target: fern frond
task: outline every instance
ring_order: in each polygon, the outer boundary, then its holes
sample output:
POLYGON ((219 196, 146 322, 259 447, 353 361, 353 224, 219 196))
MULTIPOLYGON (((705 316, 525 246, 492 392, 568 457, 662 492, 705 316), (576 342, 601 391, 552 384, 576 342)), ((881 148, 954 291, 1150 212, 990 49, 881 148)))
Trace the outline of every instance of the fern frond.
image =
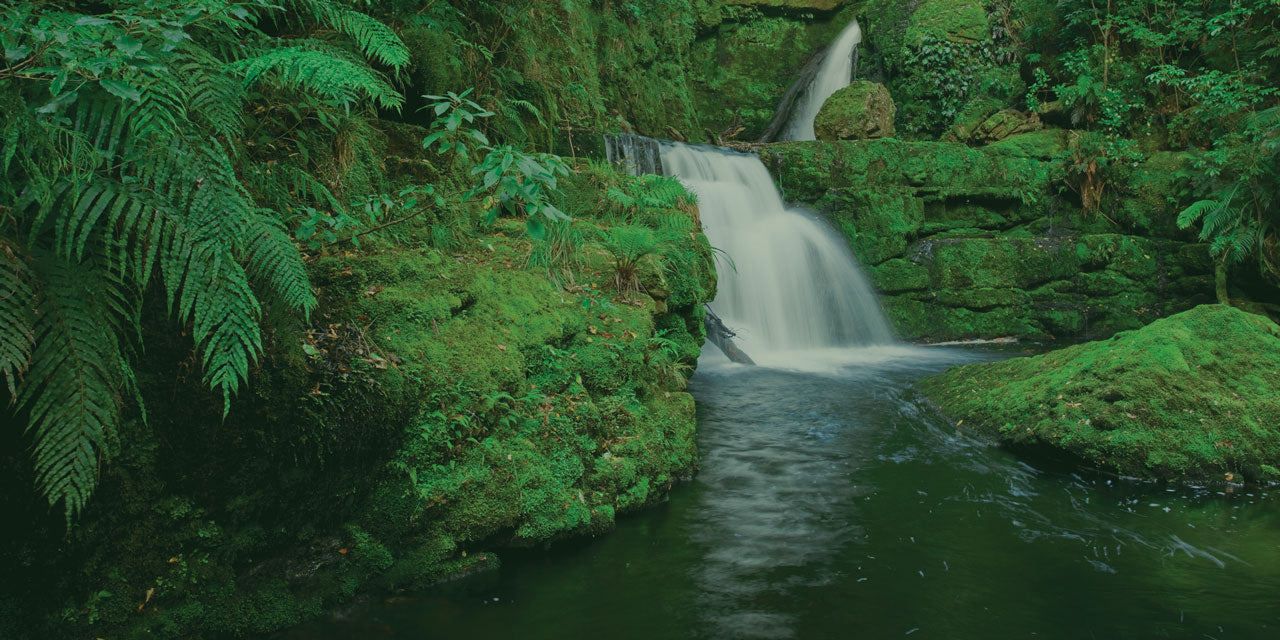
POLYGON ((124 296, 120 284, 89 264, 69 262, 51 254, 37 259, 34 270, 40 283, 38 311, 35 326, 35 345, 30 367, 18 391, 17 403, 29 412, 28 433, 33 434, 36 483, 51 505, 63 502, 68 520, 82 509, 94 490, 99 457, 110 455, 118 431, 122 382, 128 369, 120 349, 117 333, 124 320, 118 316, 124 296))
POLYGON ((228 66, 228 70, 242 76, 246 88, 271 75, 281 85, 313 92, 327 99, 346 105, 356 102, 359 95, 363 94, 384 108, 399 109, 403 103, 403 97, 391 87, 389 83, 369 68, 329 54, 300 47, 284 47, 270 50, 260 55, 235 62, 228 66))
POLYGON ((11 241, 0 238, 0 373, 4 376, 12 400, 16 401, 16 379, 25 372, 30 362, 34 345, 33 312, 35 301, 34 276, 11 241))
POLYGON ((1218 201, 1214 200, 1199 200, 1186 208, 1177 216, 1177 224, 1180 229, 1186 229, 1190 227, 1203 217, 1207 213, 1218 205, 1218 201))
POLYGON ((239 134, 244 125, 244 115, 245 87, 233 77, 223 72, 224 64, 203 50, 191 48, 183 60, 176 65, 185 90, 188 114, 193 122, 208 126, 215 135, 231 138, 239 134))
MULTIPOLYGON (((261 308, 249 285, 244 269, 228 257, 212 261, 214 268, 194 269, 188 273, 187 288, 196 288, 196 294, 188 310, 192 321, 192 334, 201 355, 205 384, 214 389, 221 390, 224 398, 224 415, 229 414, 232 395, 239 389, 240 383, 248 378, 250 368, 261 351, 261 336, 259 323, 261 308)), ((192 266, 202 266, 210 262, 203 261, 192 266)))
POLYGON ((269 215, 256 215, 251 218, 245 232, 249 239, 244 255, 248 273, 254 280, 269 283, 269 289, 275 297, 293 309, 302 312, 306 318, 315 307, 316 301, 303 261, 289 234, 281 227, 279 222, 269 215))
POLYGON ((403 67, 409 63, 409 50, 392 29, 378 20, 367 15, 356 11, 346 10, 336 14, 330 24, 338 31, 351 37, 364 55, 396 69, 403 67))

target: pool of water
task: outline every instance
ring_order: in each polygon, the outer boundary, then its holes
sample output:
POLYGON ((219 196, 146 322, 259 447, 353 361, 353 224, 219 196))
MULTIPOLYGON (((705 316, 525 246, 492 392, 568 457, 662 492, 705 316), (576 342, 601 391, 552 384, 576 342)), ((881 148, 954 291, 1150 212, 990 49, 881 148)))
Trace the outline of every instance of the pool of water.
POLYGON ((373 599, 286 635, 290 638, 887 638, 1280 638, 1280 492, 1244 487, 1188 487, 1136 482, 1018 457, 964 433, 936 414, 912 390, 915 380, 957 363, 1005 356, 988 350, 902 349, 869 357, 829 357, 817 371, 743 367, 707 359, 691 383, 698 402, 702 463, 699 475, 654 509, 622 518, 614 532, 599 538, 564 542, 547 551, 508 553, 499 571, 423 593, 373 599))

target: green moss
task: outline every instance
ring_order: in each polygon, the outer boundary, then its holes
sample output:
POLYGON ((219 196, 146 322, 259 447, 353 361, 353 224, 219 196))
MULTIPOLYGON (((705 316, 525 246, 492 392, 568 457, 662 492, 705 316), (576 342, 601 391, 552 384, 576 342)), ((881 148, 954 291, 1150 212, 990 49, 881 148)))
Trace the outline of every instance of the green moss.
POLYGON ((894 137, 894 115, 897 110, 887 89, 881 84, 863 80, 855 80, 849 85, 833 93, 822 106, 814 122, 816 137, 820 140, 854 140, 894 137))
POLYGON ((975 0, 924 0, 911 15, 905 33, 906 43, 913 45, 919 45, 931 39, 938 41, 946 40, 961 43, 974 43, 987 39, 991 33, 986 11, 982 2, 975 0))
MULTIPOLYGON (((899 336, 911 340, 949 340, 967 338, 1070 336, 1103 337, 1212 300, 1211 266, 1203 246, 1185 244, 1178 235, 1148 237, 1118 233, 1103 215, 1082 215, 1060 196, 1063 173, 1056 151, 1065 140, 1061 132, 1043 131, 1011 137, 1003 142, 977 148, 955 143, 908 142, 896 140, 790 143, 769 145, 760 153, 789 199, 806 203, 825 213, 847 238, 857 258, 868 267, 899 336)), ((1145 199, 1143 182, 1130 191, 1117 185, 1114 203, 1145 199)))
POLYGON ((1012 446, 1058 448, 1092 465, 1130 475, 1174 479, 1269 480, 1280 458, 1280 397, 1280 327, 1265 318, 1224 306, 1205 305, 1103 341, 1078 345, 1034 357, 960 367, 920 382, 920 387, 942 410, 965 426, 1012 446))

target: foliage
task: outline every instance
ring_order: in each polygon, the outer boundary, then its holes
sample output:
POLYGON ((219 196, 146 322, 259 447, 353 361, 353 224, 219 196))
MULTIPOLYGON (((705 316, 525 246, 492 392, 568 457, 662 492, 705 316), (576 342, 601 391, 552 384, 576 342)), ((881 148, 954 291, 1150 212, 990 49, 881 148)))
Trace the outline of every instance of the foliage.
MULTIPOLYGON (((407 55, 401 43, 371 19, 327 1, 289 4, 298 11, 284 16, 277 5, 260 0, 244 3, 214 1, 197 4, 164 1, 126 1, 114 5, 17 3, 0 10, 5 57, 0 72, 0 101, 4 107, 0 221, 1 281, 17 283, 1 304, 0 367, 33 441, 37 483, 51 505, 62 503, 68 519, 83 509, 95 486, 100 460, 115 451, 125 397, 132 397, 134 350, 141 346, 141 304, 155 290, 194 344, 205 383, 224 397, 224 414, 263 348, 259 320, 265 308, 308 314, 316 304, 301 258, 282 222, 291 212, 262 208, 241 175, 269 175, 247 149, 245 110, 271 105, 273 96, 300 96, 310 110, 349 112, 371 103, 394 109, 401 98, 362 55, 396 66, 407 55), (258 25, 275 17, 310 25, 336 25, 350 38, 278 37, 258 25)), ((292 171, 277 171, 277 184, 307 171, 307 164, 291 164, 292 171)))
POLYGON ((432 110, 437 117, 432 124, 433 132, 424 139, 422 145, 424 149, 435 148, 438 154, 450 153, 450 164, 457 158, 466 158, 473 144, 488 145, 489 141, 483 132, 477 129, 461 130, 461 124, 473 124, 479 119, 491 117, 495 115, 468 98, 475 88, 471 88, 458 95, 449 91, 447 96, 427 95, 423 98, 437 101, 422 108, 432 110))
POLYGON ((1273 107, 1249 118, 1240 139, 1224 141, 1202 159, 1197 167, 1207 176, 1211 191, 1208 198, 1197 201, 1182 211, 1178 217, 1178 226, 1185 229, 1200 223, 1199 239, 1210 242, 1210 253, 1227 264, 1241 264, 1251 259, 1256 261, 1260 274, 1280 285, 1280 202, 1276 195, 1280 165, 1280 107, 1273 107))
POLYGON ((543 153, 528 153, 509 145, 498 147, 486 147, 488 152, 482 161, 472 171, 472 175, 483 175, 483 181, 469 192, 468 197, 480 192, 490 192, 487 222, 491 224, 503 209, 515 216, 526 215, 527 230, 532 238, 541 239, 546 233, 546 223, 567 221, 569 217, 551 203, 551 195, 558 191, 558 177, 570 175, 569 165, 559 156, 543 153))
POLYGON ((623 224, 609 227, 599 234, 599 242, 612 256, 614 263, 613 284, 618 291, 625 294, 639 291, 641 287, 639 277, 642 261, 652 255, 680 255, 670 251, 673 244, 693 230, 693 222, 684 214, 671 214, 660 217, 658 228, 634 224, 623 224))

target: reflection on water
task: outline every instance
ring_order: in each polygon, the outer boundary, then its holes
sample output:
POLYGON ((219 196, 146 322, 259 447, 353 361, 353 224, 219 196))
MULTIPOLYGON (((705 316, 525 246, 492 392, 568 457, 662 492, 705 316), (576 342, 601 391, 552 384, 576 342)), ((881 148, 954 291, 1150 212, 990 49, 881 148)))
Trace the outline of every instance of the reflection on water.
POLYGON ((973 350, 917 349, 882 358, 868 353, 842 368, 835 356, 808 372, 746 367, 705 359, 691 387, 699 403, 701 470, 694 482, 676 489, 667 505, 622 519, 617 531, 601 538, 558 545, 551 550, 509 554, 500 572, 430 592, 391 600, 377 599, 285 635, 290 638, 577 638, 892 638, 1277 638, 1280 626, 1280 492, 1247 488, 1166 486, 1123 480, 1017 458, 950 426, 913 394, 912 381, 954 363, 997 356, 973 350))

